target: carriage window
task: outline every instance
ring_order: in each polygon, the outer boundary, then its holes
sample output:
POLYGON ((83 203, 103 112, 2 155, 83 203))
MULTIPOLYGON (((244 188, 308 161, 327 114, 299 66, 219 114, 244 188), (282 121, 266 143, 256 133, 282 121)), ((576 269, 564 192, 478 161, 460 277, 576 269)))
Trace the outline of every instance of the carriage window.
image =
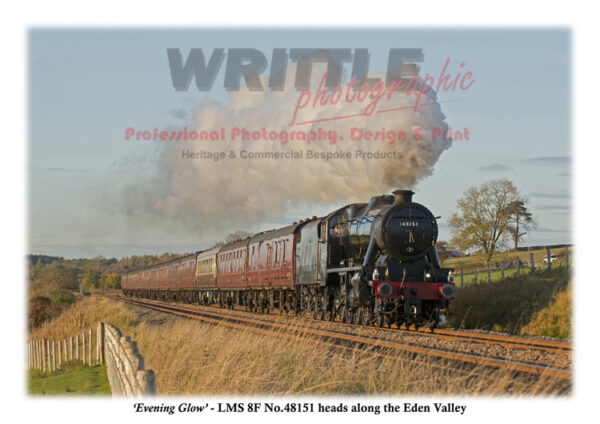
POLYGON ((286 240, 285 240, 281 243, 283 243, 283 248, 282 253, 283 261, 281 262, 285 263, 286 259, 285 251, 286 249, 285 250, 286 244, 286 240))

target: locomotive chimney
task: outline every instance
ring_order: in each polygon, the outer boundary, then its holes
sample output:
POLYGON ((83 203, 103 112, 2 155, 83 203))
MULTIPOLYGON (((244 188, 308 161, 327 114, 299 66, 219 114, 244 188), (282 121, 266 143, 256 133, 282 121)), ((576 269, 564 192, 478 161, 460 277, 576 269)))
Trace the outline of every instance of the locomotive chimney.
POLYGON ((415 193, 411 190, 399 190, 401 189, 393 191, 394 199, 394 204, 395 204, 403 202, 412 202, 412 195, 415 193))

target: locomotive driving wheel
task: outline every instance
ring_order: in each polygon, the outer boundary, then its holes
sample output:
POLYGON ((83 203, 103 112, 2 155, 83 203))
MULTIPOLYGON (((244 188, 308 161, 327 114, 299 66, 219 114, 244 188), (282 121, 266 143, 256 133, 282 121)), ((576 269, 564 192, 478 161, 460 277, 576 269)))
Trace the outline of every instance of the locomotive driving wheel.
POLYGON ((370 320, 369 313, 367 307, 360 307, 359 310, 358 324, 366 326, 368 325, 370 320))
POLYGON ((336 314, 340 322, 344 323, 348 322, 348 318, 349 312, 347 307, 346 306, 345 301, 336 308, 336 314))
POLYGON ((316 319, 316 316, 317 312, 316 307, 317 307, 315 294, 313 292, 311 289, 308 298, 308 309, 310 316, 310 318, 315 319, 316 319))
POLYGON ((357 314, 355 310, 349 309, 347 312, 347 322, 351 324, 355 324, 357 323, 356 318, 357 318, 357 314))
POLYGON ((335 290, 332 294, 333 299, 332 312, 332 317, 333 315, 337 316, 340 322, 345 323, 349 321, 349 311, 347 306, 346 295, 346 289, 345 284, 342 284, 339 289, 335 290))

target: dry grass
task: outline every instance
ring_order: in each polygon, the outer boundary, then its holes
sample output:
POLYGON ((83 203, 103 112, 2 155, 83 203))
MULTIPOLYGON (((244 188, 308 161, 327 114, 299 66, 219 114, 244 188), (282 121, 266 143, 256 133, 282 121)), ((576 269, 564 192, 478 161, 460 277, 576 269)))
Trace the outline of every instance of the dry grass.
POLYGON ((527 326, 521 330, 521 334, 540 335, 559 338, 567 338, 571 336, 572 332, 572 324, 571 320, 572 310, 572 291, 570 285, 566 290, 556 293, 551 303, 545 308, 537 312, 527 326))
MULTIPOLYGON (((137 342, 145 361, 146 368, 155 371, 158 394, 248 395, 383 394, 399 393, 403 394, 502 395, 556 394, 569 389, 567 384, 549 380, 542 380, 524 385, 515 383, 513 376, 503 371, 485 371, 479 368, 465 375, 428 358, 422 358, 420 363, 398 358, 396 353, 389 352, 390 358, 382 357, 372 350, 343 350, 322 345, 309 340, 282 338, 177 318, 166 318, 162 315, 145 316, 151 320, 137 320, 135 314, 119 303, 105 299, 85 299, 53 322, 39 330, 39 335, 69 335, 101 319, 112 323, 137 342)), ((298 329, 297 336, 303 336, 298 329)))
POLYGON ((70 308, 65 310, 60 316, 38 328, 34 329, 30 334, 30 338, 62 339, 66 337, 72 336, 84 330, 95 328, 100 321, 108 322, 124 330, 130 328, 136 324, 136 316, 121 303, 115 302, 105 298, 95 297, 85 297, 70 308))
MULTIPOLYGON (((522 329, 528 325, 534 315, 548 306, 551 302, 555 294, 564 291, 569 283, 571 273, 563 268, 507 279, 494 283, 484 283, 468 286, 457 290, 456 298, 452 301, 450 307, 452 325, 461 328, 492 330, 514 334, 520 334, 522 329)), ((570 313, 570 307, 559 311, 568 320, 570 313)))
POLYGON ((448 368, 440 368, 437 361, 425 358, 421 364, 397 357, 397 353, 390 352, 391 358, 383 358, 369 349, 342 351, 312 342, 279 338, 188 321, 174 321, 162 327, 140 324, 134 337, 144 354, 147 366, 156 372, 158 392, 166 394, 263 394, 269 395, 328 394, 464 394, 551 393, 557 390, 556 385, 540 382, 530 387, 515 386, 513 377, 501 371, 481 378, 480 369, 465 375, 448 368))

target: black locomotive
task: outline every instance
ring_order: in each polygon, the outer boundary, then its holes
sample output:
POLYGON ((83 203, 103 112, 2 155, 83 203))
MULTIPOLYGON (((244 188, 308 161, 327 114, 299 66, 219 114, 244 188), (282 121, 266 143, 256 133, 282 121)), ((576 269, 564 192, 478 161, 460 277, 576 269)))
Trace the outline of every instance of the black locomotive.
POLYGON ((327 244, 324 302, 328 305, 323 309, 338 316, 341 320, 365 324, 419 326, 426 324, 433 328, 440 322, 440 312, 448 307, 448 301, 454 297, 453 269, 441 268, 435 247, 438 231, 436 219, 426 207, 412 201, 413 192, 409 190, 397 190, 392 194, 373 197, 368 204, 352 204, 339 209, 320 221, 321 233, 327 236, 320 241, 327 244))

